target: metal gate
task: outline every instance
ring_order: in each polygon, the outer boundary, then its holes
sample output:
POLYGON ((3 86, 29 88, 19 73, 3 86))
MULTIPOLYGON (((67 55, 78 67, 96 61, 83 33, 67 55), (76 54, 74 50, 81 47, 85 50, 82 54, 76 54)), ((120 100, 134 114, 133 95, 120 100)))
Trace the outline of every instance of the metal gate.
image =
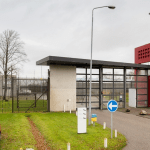
POLYGON ((49 80, 47 79, 42 79, 24 78, 12 78, 12 112, 31 112, 48 111, 49 107, 48 108, 49 102, 49 80))

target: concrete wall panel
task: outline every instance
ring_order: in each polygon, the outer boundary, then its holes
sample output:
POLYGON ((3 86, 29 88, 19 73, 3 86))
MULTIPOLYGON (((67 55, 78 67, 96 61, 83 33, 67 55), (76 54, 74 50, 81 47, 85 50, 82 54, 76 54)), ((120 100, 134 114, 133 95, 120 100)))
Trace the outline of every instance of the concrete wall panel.
POLYGON ((50 68, 50 111, 63 111, 64 109, 64 104, 67 112, 68 111, 71 109, 73 111, 77 110, 76 109, 76 67, 72 66, 65 66, 55 65, 51 65, 50 68), (66 101, 69 99, 71 99, 71 101, 66 101))

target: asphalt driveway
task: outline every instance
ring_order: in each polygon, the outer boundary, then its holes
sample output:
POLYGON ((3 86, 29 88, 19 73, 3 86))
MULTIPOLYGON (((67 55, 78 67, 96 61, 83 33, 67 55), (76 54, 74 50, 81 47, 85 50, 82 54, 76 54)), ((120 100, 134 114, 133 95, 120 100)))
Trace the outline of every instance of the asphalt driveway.
MULTIPOLYGON (((117 129, 117 131, 125 135, 127 139, 127 146, 122 150, 150 150, 150 119, 145 118, 136 116, 136 115, 131 114, 127 114, 122 112, 120 112, 117 111, 113 113, 113 130, 117 129)), ((111 113, 107 110, 93 110, 92 108, 92 113, 95 114, 97 114, 97 121, 98 123, 103 125, 103 122, 106 122, 106 126, 110 128, 111 128, 111 113)))

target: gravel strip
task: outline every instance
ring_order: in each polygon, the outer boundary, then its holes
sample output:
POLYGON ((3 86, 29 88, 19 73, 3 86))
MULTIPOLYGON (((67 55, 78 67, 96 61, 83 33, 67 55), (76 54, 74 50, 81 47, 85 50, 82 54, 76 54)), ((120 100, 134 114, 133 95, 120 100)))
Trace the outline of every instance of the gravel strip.
POLYGON ((32 131, 32 135, 33 134, 35 139, 37 142, 38 143, 34 146, 36 146, 38 150, 50 150, 50 149, 47 144, 44 138, 39 131, 36 126, 28 116, 28 119, 31 126, 32 131))

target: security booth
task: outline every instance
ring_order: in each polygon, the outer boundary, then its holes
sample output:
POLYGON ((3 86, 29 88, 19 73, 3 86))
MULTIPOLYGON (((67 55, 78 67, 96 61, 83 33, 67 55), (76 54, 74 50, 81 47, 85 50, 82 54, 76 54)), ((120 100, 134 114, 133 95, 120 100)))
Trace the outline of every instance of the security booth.
MULTIPOLYGON (((92 109, 107 109, 107 104, 110 99, 113 99, 119 102, 119 108, 123 108, 126 107, 126 94, 130 88, 135 88, 137 92, 136 93, 136 107, 148 107, 148 71, 150 68, 150 66, 146 65, 136 64, 132 63, 112 62, 108 61, 92 60, 92 82, 91 99, 91 103, 92 109)), ((50 111, 63 111, 65 105, 65 110, 68 111, 71 109, 72 111, 76 111, 76 108, 83 107, 89 108, 89 103, 90 69, 90 59, 83 59, 63 57, 49 56, 36 62, 37 65, 46 65, 50 67, 50 88, 49 86, 50 94, 50 103, 49 105, 50 111)))

